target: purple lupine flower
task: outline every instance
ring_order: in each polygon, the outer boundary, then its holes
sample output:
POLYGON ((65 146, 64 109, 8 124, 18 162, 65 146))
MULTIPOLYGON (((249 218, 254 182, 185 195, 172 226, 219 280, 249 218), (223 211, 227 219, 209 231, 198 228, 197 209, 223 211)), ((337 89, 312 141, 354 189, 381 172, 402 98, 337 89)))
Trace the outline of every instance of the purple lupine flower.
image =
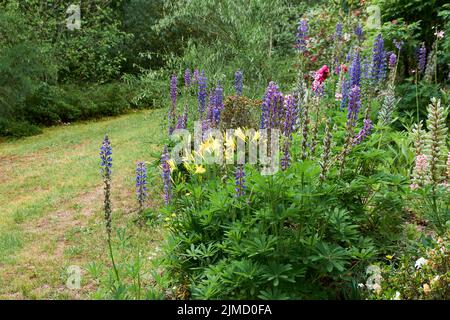
POLYGON ((168 121, 169 135, 171 135, 174 129, 174 122, 176 118, 176 111, 177 91, 177 77, 174 73, 171 78, 170 85, 171 106, 169 109, 168 117, 168 121))
POLYGON ((344 25, 340 22, 339 21, 336 25, 335 31, 334 38, 335 39, 337 40, 342 38, 343 26, 344 25))
POLYGON ((207 78, 206 78, 204 70, 203 69, 201 76, 199 76, 198 81, 198 88, 199 86, 198 94, 198 111, 200 115, 201 116, 202 116, 205 110, 206 105, 207 89, 207 78))
POLYGON ((235 84, 234 82, 236 94, 238 96, 242 96, 243 90, 243 75, 242 71, 238 70, 235 74, 235 84))
POLYGON ((373 126, 372 121, 369 119, 364 119, 364 123, 363 127, 355 137, 354 136, 353 143, 355 145, 357 145, 361 143, 365 137, 367 137, 371 133, 373 126))
POLYGON ((266 90, 263 100, 262 105, 262 109, 261 128, 265 129, 280 128, 280 122, 283 116, 283 108, 284 110, 283 101, 283 96, 275 82, 270 82, 266 90))
POLYGON ((285 170, 290 166, 291 162, 290 149, 289 151, 290 143, 288 142, 286 142, 283 147, 283 154, 281 158, 281 166, 282 170, 285 170))
POLYGON ((220 122, 220 114, 222 109, 221 106, 221 98, 222 90, 219 83, 219 86, 214 91, 209 94, 209 102, 207 110, 206 118, 204 122, 204 129, 206 130, 210 128, 214 128, 218 126, 220 122))
POLYGON ((162 179, 163 177, 164 190, 165 202, 167 206, 170 202, 172 197, 172 190, 171 171, 170 166, 168 161, 170 160, 170 154, 169 154, 167 146, 165 146, 164 149, 163 153, 161 157, 162 179))
POLYGON ((308 23, 306 20, 301 20, 298 27, 296 37, 296 44, 295 46, 299 52, 304 52, 306 49, 307 40, 308 36, 308 32, 309 28, 308 23))
POLYGON ((351 48, 346 55, 345 57, 345 61, 348 63, 351 59, 352 57, 352 53, 351 48))
POLYGON ((193 73, 193 83, 198 83, 199 77, 200 77, 199 72, 198 68, 197 70, 196 68, 193 73))
POLYGON ((358 86, 353 86, 349 92, 348 105, 347 118, 350 124, 354 125, 355 122, 358 118, 359 111, 361 106, 360 95, 360 87, 358 86))
POLYGON ((373 50, 372 62, 371 71, 371 78, 374 83, 377 83, 385 78, 386 72, 386 54, 384 48, 384 41, 380 33, 375 39, 373 50))
POLYGON ((395 53, 391 52, 389 54, 389 65, 391 68, 394 67, 397 61, 397 57, 395 53))
POLYGON ((212 128, 212 124, 210 118, 206 118, 202 120, 201 121, 202 139, 205 140, 207 136, 206 135, 207 131, 212 128))
POLYGON ((109 177, 111 173, 112 161, 112 148, 110 142, 110 141, 107 135, 105 135, 104 139, 100 148, 100 153, 102 172, 103 177, 107 178, 109 177))
POLYGON ((355 86, 360 86, 361 70, 361 66, 360 53, 358 52, 357 51, 354 55, 351 67, 350 67, 351 87, 355 86))
POLYGON ((285 111, 284 120, 284 124, 282 132, 285 137, 285 143, 283 149, 283 156, 281 160, 281 164, 282 170, 286 170, 290 165, 290 159, 291 159, 289 151, 292 138, 292 133, 294 132, 295 128, 297 122, 298 114, 297 106, 295 98, 293 95, 287 95, 284 100, 284 107, 285 111))
POLYGON ((297 122, 298 114, 297 106, 295 97, 292 95, 286 95, 284 99, 284 111, 285 109, 284 120, 283 133, 286 137, 290 137, 294 131, 295 130, 295 126, 297 122))
POLYGON ((147 192, 147 171, 146 164, 143 162, 138 162, 136 168, 136 193, 140 211, 142 211, 144 206, 144 203, 148 195, 147 192))
POLYGON ((245 195, 245 188, 246 190, 245 181, 245 173, 243 165, 237 165, 235 173, 235 188, 236 196, 239 197, 245 195))
POLYGON ((112 221, 111 212, 112 214, 111 205, 111 178, 112 156, 112 149, 110 141, 106 134, 100 148, 100 152, 101 166, 102 168, 101 172, 103 177, 104 187, 104 216, 106 224, 106 228, 109 240, 111 234, 112 228, 112 221))
POLYGON ((214 93, 214 97, 213 106, 214 104, 213 112, 213 116, 212 120, 214 121, 214 125, 217 127, 219 125, 220 121, 221 111, 222 111, 224 107, 223 100, 223 89, 220 83, 219 81, 214 93))
POLYGON ((187 128, 188 114, 187 107, 185 106, 183 114, 180 117, 179 115, 178 121, 176 127, 176 129, 185 129, 187 128))
POLYGON ((365 57, 364 60, 362 70, 363 68, 363 72, 362 76, 364 80, 368 80, 370 75, 370 61, 368 57, 365 57))
POLYGON ((344 79, 342 86, 342 93, 341 104, 340 109, 343 110, 347 107, 348 101, 349 92, 351 87, 350 80, 351 79, 344 79))
POLYGON ((334 65, 335 66, 333 70, 336 75, 339 75, 341 70, 341 66, 339 62, 339 56, 336 55, 333 59, 334 65))
POLYGON ((191 72, 189 68, 188 67, 185 71, 184 78, 185 83, 185 87, 188 88, 191 86, 191 72))
POLYGON ((364 39, 364 35, 362 26, 363 25, 359 24, 355 27, 354 32, 357 37, 358 41, 362 41, 364 39))
POLYGON ((423 43, 419 50, 418 65, 418 69, 420 73, 423 73, 425 70, 427 59, 427 52, 426 48, 423 43))
POLYGON ((404 43, 404 41, 395 39, 394 38, 393 42, 396 48, 400 51, 404 43))

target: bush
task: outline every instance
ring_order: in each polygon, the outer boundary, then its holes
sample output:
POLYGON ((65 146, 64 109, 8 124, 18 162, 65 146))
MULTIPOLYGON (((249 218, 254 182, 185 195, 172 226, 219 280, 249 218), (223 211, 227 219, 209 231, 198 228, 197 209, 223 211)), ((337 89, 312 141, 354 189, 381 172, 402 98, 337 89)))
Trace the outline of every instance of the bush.
POLYGON ((18 121, 4 118, 0 118, 0 136, 7 136, 11 137, 18 138, 35 135, 41 133, 42 131, 38 126, 22 121, 18 121))

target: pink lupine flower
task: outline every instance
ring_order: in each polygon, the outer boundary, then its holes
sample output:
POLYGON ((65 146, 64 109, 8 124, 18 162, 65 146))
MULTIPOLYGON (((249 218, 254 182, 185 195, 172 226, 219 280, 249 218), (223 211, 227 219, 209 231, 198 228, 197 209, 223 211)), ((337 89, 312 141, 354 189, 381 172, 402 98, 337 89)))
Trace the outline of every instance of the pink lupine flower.
POLYGON ((422 154, 421 154, 416 157, 416 172, 420 175, 421 175, 425 174, 428 168, 428 159, 426 155, 422 154))
POLYGON ((326 80, 330 73, 329 69, 327 65, 323 65, 318 71, 316 71, 313 83, 312 84, 312 88, 313 92, 317 93, 321 93, 323 90, 323 84, 325 80, 326 80))

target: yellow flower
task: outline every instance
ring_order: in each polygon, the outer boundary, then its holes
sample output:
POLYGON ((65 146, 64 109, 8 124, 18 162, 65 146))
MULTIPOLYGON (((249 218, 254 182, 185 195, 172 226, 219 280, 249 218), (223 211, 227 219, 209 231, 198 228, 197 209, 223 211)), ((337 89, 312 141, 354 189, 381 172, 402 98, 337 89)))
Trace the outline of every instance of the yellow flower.
POLYGON ((198 174, 202 174, 206 172, 206 169, 201 165, 197 165, 196 168, 195 173, 198 174))
POLYGON ((423 290, 425 294, 429 294, 431 291, 431 290, 430 286, 426 283, 423 285, 423 290))
POLYGON ((177 167, 173 159, 170 159, 167 161, 170 167, 171 171, 177 170, 176 169, 177 167))
POLYGON ((247 140, 246 139, 246 135, 244 133, 241 128, 237 128, 239 129, 236 129, 235 133, 234 133, 236 137, 237 137, 243 141, 247 140))
POLYGON ((226 134, 225 139, 225 145, 227 149, 229 149, 234 150, 236 145, 233 137, 228 135, 229 134, 226 134))
POLYGON ((216 152, 217 153, 219 152, 222 146, 219 140, 217 139, 212 139, 212 143, 211 147, 212 151, 216 152))
POLYGON ((254 135, 253 136, 252 141, 257 141, 261 138, 261 134, 260 131, 256 131, 254 135))
POLYGON ((393 256, 391 255, 386 255, 386 257, 388 260, 392 260, 393 258, 393 256))
POLYGON ((211 150, 211 149, 213 145, 212 141, 213 139, 211 138, 209 138, 203 142, 200 146, 198 151, 200 155, 202 155, 207 151, 211 150))

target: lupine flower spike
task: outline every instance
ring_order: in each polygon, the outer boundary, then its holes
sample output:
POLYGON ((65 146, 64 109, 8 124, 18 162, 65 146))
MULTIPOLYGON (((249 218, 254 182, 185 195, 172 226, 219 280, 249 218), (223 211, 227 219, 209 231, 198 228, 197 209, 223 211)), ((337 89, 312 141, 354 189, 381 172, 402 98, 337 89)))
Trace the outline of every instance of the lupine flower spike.
POLYGON ((236 187, 235 188, 236 196, 239 197, 245 195, 245 191, 246 187, 245 182, 245 173, 243 165, 239 165, 236 167, 235 178, 235 183, 236 187))
POLYGON ((101 169, 104 185, 104 216, 106 224, 107 238, 110 256, 117 281, 120 283, 120 279, 119 275, 114 259, 111 242, 112 222, 111 195, 111 178, 112 156, 112 149, 110 141, 106 134, 100 148, 101 169))
POLYGON ((169 154, 167 146, 164 146, 164 151, 162 155, 161 160, 162 175, 164 187, 164 197, 166 205, 170 203, 172 196, 172 190, 171 171, 169 162, 170 158, 170 154, 169 154))
POLYGON ((446 140, 448 136, 446 122, 448 110, 441 105, 441 101, 433 97, 427 109, 428 113, 427 126, 429 133, 426 140, 426 152, 429 157, 430 177, 434 184, 440 184, 446 177, 446 159, 447 155, 446 140))
POLYGON ((147 192, 147 171, 146 164, 143 162, 139 162, 137 163, 136 172, 136 190, 137 198, 139 205, 139 211, 142 212, 144 208, 145 201, 148 195, 147 192))
POLYGON ((384 43, 381 33, 375 39, 373 50, 372 61, 371 72, 371 76, 372 82, 376 84, 385 78, 386 72, 386 54, 384 48, 384 43))
POLYGON ((236 94, 238 96, 242 96, 243 90, 243 75, 242 71, 238 70, 235 74, 235 84, 234 82, 236 94))
POLYGON ((427 51, 423 43, 422 45, 419 49, 418 60, 418 69, 419 73, 423 73, 425 70, 427 59, 427 51))
POLYGON ((189 68, 185 70, 184 78, 185 84, 185 88, 188 89, 191 85, 191 72, 189 68))
POLYGON ((111 233, 111 181, 112 154, 112 149, 110 141, 107 135, 105 135, 103 142, 100 148, 100 154, 102 171, 102 175, 104 183, 104 216, 106 224, 106 229, 109 237, 111 233))
POLYGON ((296 46, 297 50, 301 53, 305 51, 306 51, 306 47, 307 43, 309 26, 308 27, 308 22, 305 20, 300 20, 298 28, 296 38, 296 46))
POLYGON ((274 82, 270 82, 266 90, 263 100, 262 107, 261 128, 264 129, 280 128, 281 121, 283 117, 284 106, 283 103, 284 100, 283 95, 279 90, 278 86, 274 82))
POLYGON ((361 24, 359 24, 355 27, 354 32, 358 40, 359 41, 361 42, 364 38, 364 36, 363 29, 361 24))
POLYGON ((177 92, 177 77, 174 73, 171 78, 170 85, 171 106, 169 109, 168 121, 169 135, 171 135, 174 129, 174 123, 176 120, 176 112, 177 92))
POLYGON ((203 69, 201 76, 199 76, 198 83, 198 110, 200 118, 202 117, 206 107, 207 87, 207 78, 206 78, 204 70, 203 69))

